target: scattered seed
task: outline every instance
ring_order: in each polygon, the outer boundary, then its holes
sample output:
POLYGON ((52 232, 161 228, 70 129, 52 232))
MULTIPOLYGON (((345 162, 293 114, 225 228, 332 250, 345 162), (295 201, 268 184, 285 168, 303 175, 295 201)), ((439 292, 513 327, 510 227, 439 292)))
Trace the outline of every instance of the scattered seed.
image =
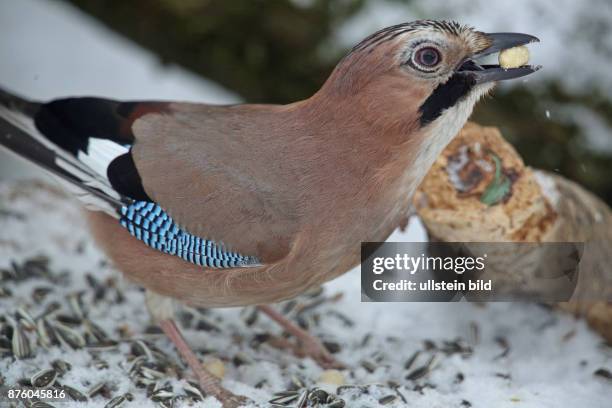
POLYGON ((406 404, 408 402, 405 396, 400 392, 399 388, 398 386, 395 390, 396 394, 399 396, 402 401, 402 402, 406 404))
POLYGON ((336 394, 340 395, 346 392, 354 391, 355 390, 359 390, 361 394, 362 393, 368 393, 368 391, 367 386, 357 385, 345 385, 338 387, 336 390, 336 394))
POLYGON ((108 335, 97 325, 90 320, 85 318, 84 325, 86 332, 92 335, 96 339, 98 343, 103 343, 109 341, 108 335))
POLYGON ((308 400, 314 403, 323 403, 327 402, 327 401, 329 394, 324 390, 320 388, 314 388, 310 393, 308 397, 308 400))
POLYGON ((203 317, 200 317, 195 327, 197 331, 198 330, 201 330, 209 332, 212 331, 216 332, 220 332, 221 330, 215 323, 205 317, 201 316, 203 317))
POLYGON ((608 380, 612 380, 612 373, 610 370, 603 368, 599 368, 593 373, 594 375, 608 380))
POLYGON ((87 401, 87 396, 86 396, 75 388, 65 385, 61 387, 72 400, 80 402, 84 402, 87 401))
POLYGON ((105 382, 100 382, 91 387, 87 392, 87 397, 92 398, 98 394, 103 395, 107 393, 108 391, 107 386, 105 382))
POLYGON ((172 392, 172 387, 170 386, 166 386, 166 387, 158 389, 152 393, 151 398, 154 401, 161 401, 171 399, 176 395, 172 392))
POLYGON ((154 325, 149 325, 151 326, 147 326, 144 330, 144 334, 151 335, 163 335, 163 331, 158 326, 154 325))
POLYGON ((329 369, 322 372, 318 379, 318 383, 330 384, 339 386, 345 384, 345 380, 344 375, 339 370, 329 369))
POLYGON ((317 286, 319 287, 312 288, 307 291, 303 296, 306 297, 315 298, 321 296, 323 293, 323 289, 321 286, 317 286))
POLYGON ((204 399, 203 393, 202 392, 197 384, 191 382, 187 382, 184 386, 183 388, 187 395, 192 397, 200 401, 204 399))
POLYGON ((105 406, 104 408, 114 408, 118 407, 125 402, 126 399, 124 395, 120 395, 120 396, 115 397, 108 402, 105 406))
POLYGON ((416 350, 406 362, 404 365, 404 369, 409 370, 413 365, 419 356, 421 352, 416 350))
POLYGON ((340 312, 333 310, 331 310, 327 312, 329 315, 334 317, 338 319, 342 322, 345 327, 353 327, 356 323, 351 319, 345 315, 340 312))
POLYGON ((238 352, 233 358, 232 361, 234 365, 238 367, 239 366, 243 365, 252 364, 253 360, 246 354, 242 352, 238 352))
POLYGON ((366 347, 369 343, 372 337, 372 335, 371 333, 367 333, 363 338, 361 342, 361 346, 362 348, 366 347))
POLYGON ((138 356, 131 362, 131 366, 129 367, 128 372, 131 376, 133 373, 137 373, 140 369, 142 365, 146 360, 146 356, 138 356))
POLYGON ((83 292, 74 292, 66 296, 70 308, 75 316, 81 319, 85 318, 85 314, 83 310, 83 303, 82 298, 83 292))
POLYGON ((143 366, 140 367, 140 374, 144 377, 149 379, 153 379, 157 380, 165 377, 165 373, 143 365, 143 366))
POLYGON ((437 347, 434 341, 427 339, 423 341, 424 350, 429 351, 437 349, 437 347))
POLYGON ((95 303, 104 299, 106 294, 107 288, 106 286, 101 284, 94 276, 90 274, 86 274, 86 280, 89 285, 94 291, 94 303, 95 303))
POLYGON ((308 400, 308 392, 309 391, 305 390, 300 395, 295 405, 296 408, 304 408, 307 406, 308 400))
POLYGON ((301 315, 298 315, 296 318, 297 324, 304 330, 309 330, 310 328, 310 324, 307 318, 301 315))
POLYGON ((293 390, 298 390, 306 387, 303 380, 298 377, 294 375, 291 377, 290 389, 293 390))
POLYGON ((32 386, 31 382, 29 378, 22 378, 17 381, 17 382, 20 386, 25 387, 32 387, 32 386))
POLYGON ((151 398, 152 394, 160 387, 158 383, 156 382, 151 382, 146 385, 146 394, 148 398, 151 398))
POLYGON ((133 341, 131 349, 132 353, 136 356, 145 356, 148 361, 153 361, 154 359, 153 354, 150 348, 147 343, 142 340, 138 340, 134 342, 133 341))
POLYGON ((424 383, 422 384, 415 384, 414 388, 413 386, 413 391, 417 392, 422 395, 424 395, 424 390, 428 388, 431 389, 436 389, 436 386, 432 384, 428 383, 424 383))
POLYGON ((53 329, 54 328, 58 338, 60 341, 65 343, 73 349, 83 348, 86 344, 85 340, 83 336, 73 329, 63 324, 56 320, 52 325, 53 329))
POLYGON ((30 408, 54 408, 56 407, 48 403, 41 401, 34 401, 30 406, 30 408))
POLYGON ((73 327, 77 327, 81 325, 82 321, 82 319, 78 317, 64 314, 57 314, 55 317, 56 320, 66 326, 73 327))
POLYGON ((97 369, 99 370, 108 369, 109 367, 108 361, 102 360, 98 357, 94 357, 92 360, 91 365, 92 367, 97 369))
POLYGON ((373 363, 371 361, 365 360, 361 362, 361 366, 365 369, 370 373, 372 373, 376 370, 377 366, 373 363))
POLYGON ((222 360, 217 358, 213 358, 206 361, 202 364, 205 369, 210 373, 216 377, 222 380, 225 375, 225 366, 222 360))
POLYGON ((33 375, 30 379, 32 386, 39 388, 45 388, 51 386, 55 381, 57 377, 57 372, 53 369, 46 369, 38 372, 33 375))
POLYGON ((470 336, 470 341, 473 346, 479 344, 480 340, 480 331, 479 327, 477 323, 473 321, 471 321, 469 326, 470 336))
POLYGON ((378 400, 379 404, 384 405, 388 405, 392 404, 397 401, 398 397, 399 396, 391 394, 381 398, 378 400))
POLYGON ((246 325, 250 327, 251 326, 256 323, 259 313, 258 314, 258 309, 254 307, 246 307, 241 312, 241 316, 246 325))
POLYGON ((48 287, 38 287, 34 289, 33 290, 31 296, 36 303, 39 304, 43 302, 47 295, 53 291, 53 289, 48 287))
POLYGON ((12 348, 11 341, 4 337, 0 337, 0 355, 6 353, 10 353, 12 352, 12 348))
POLYGON ((123 339, 127 340, 132 338, 134 334, 132 330, 129 325, 125 323, 116 328, 116 331, 121 339, 123 339))
POLYGON ((275 393, 273 398, 267 402, 279 405, 286 406, 295 401, 300 397, 299 393, 295 391, 291 391, 287 392, 283 392, 275 393))
POLYGON ((339 343, 328 341, 323 341, 323 344, 328 351, 333 354, 335 354, 341 351, 341 347, 339 343))
POLYGON ((284 315, 288 315, 289 314, 295 309, 298 304, 297 300, 293 299, 284 303, 284 304, 282 307, 282 312, 284 315))
POLYGON ((494 360, 504 358, 509 354, 511 349, 509 344, 506 338, 502 337, 497 337, 496 336, 495 341, 503 350, 500 354, 494 357, 494 360))
POLYGON ((119 343, 113 340, 104 340, 106 341, 101 341, 93 343, 89 342, 87 346, 87 349, 94 352, 117 350, 119 343))
POLYGON ((425 365, 418 368, 409 373, 405 378, 408 380, 414 381, 423 377, 427 375, 430 371, 436 356, 432 356, 429 360, 425 365))
POLYGON ((46 318, 41 318, 37 321, 36 330, 38 337, 38 341, 41 346, 45 348, 49 348, 50 347, 57 342, 57 337, 53 328, 47 320, 46 318))
POLYGON ((507 373, 495 373, 495 377, 496 376, 503 379, 509 380, 511 379, 511 375, 507 373))
POLYGON ((54 301, 47 305, 43 311, 38 317, 38 319, 44 318, 51 315, 52 314, 61 309, 61 305, 58 302, 54 301))
POLYGON ((29 330, 33 330, 36 328, 36 324, 34 320, 34 319, 25 308, 21 307, 19 307, 16 312, 17 317, 21 320, 23 326, 29 330))
POLYGON ((448 355, 455 354, 470 355, 473 351, 471 347, 465 344, 464 340, 456 339, 452 341, 444 341, 442 347, 440 347, 440 351, 441 351, 448 355))
POLYGON ((569 341, 571 339, 575 336, 576 332, 576 330, 574 329, 572 329, 562 336, 562 341, 565 342, 569 341))
POLYGON ((157 401, 157 405, 161 408, 174 408, 175 406, 176 397, 170 399, 161 401, 157 401))
POLYGON ((25 359, 30 357, 33 355, 31 346, 29 341, 20 323, 17 323, 13 330, 12 343, 12 351, 15 357, 19 359, 25 359))

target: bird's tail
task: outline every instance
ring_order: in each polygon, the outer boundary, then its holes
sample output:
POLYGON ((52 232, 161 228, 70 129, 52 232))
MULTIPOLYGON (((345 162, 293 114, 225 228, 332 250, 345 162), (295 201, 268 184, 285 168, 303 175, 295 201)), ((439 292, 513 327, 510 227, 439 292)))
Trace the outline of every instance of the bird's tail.
POLYGON ((90 209, 101 210, 117 218, 120 208, 126 203, 126 199, 116 192, 104 177, 78 159, 78 156, 63 149, 40 133, 36 127, 33 118, 43 104, 24 99, 0 88, 0 146, 46 170, 59 178, 67 188, 77 196, 90 209))

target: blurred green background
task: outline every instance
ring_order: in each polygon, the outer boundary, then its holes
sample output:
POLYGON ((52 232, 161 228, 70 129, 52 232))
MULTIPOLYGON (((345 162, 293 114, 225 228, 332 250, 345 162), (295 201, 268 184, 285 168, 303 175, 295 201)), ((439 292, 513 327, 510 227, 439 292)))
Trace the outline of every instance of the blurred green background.
POLYGON ((308 97, 319 88, 338 60, 352 44, 380 27, 418 18, 452 18, 485 31, 521 31, 540 36, 542 43, 531 50, 534 57, 540 55, 544 70, 526 82, 517 81, 496 91, 494 96, 479 104, 472 119, 482 124, 497 126, 531 166, 557 172, 586 186, 612 205, 612 99, 610 89, 612 77, 605 65, 612 66, 612 8, 607 1, 572 2, 564 1, 484 1, 336 0, 156 0, 67 0, 107 26, 157 54, 161 63, 175 63, 218 83, 235 92, 249 102, 285 103, 308 97))

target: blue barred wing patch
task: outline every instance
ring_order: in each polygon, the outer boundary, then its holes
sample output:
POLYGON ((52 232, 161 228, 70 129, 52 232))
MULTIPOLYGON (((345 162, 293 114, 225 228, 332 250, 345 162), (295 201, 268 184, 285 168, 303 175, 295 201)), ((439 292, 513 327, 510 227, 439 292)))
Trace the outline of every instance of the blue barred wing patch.
POLYGON ((132 235, 150 247, 165 253, 177 256, 189 262, 208 268, 228 268, 258 266, 260 264, 257 258, 243 255, 236 252, 229 251, 215 242, 192 235, 180 228, 166 212, 157 204, 146 201, 136 201, 129 205, 122 207, 120 222, 132 235))

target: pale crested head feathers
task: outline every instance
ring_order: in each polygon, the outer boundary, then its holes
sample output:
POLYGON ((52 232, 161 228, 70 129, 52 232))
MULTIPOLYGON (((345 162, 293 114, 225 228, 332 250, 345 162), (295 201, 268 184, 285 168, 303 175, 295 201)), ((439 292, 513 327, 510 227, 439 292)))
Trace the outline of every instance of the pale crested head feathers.
POLYGON ((491 40, 482 32, 476 30, 472 27, 468 25, 463 25, 454 21, 419 20, 411 22, 404 23, 384 28, 370 35, 352 48, 351 53, 362 51, 366 51, 375 46, 394 39, 404 34, 415 33, 421 31, 432 31, 452 35, 463 39, 475 54, 491 45, 491 40))

